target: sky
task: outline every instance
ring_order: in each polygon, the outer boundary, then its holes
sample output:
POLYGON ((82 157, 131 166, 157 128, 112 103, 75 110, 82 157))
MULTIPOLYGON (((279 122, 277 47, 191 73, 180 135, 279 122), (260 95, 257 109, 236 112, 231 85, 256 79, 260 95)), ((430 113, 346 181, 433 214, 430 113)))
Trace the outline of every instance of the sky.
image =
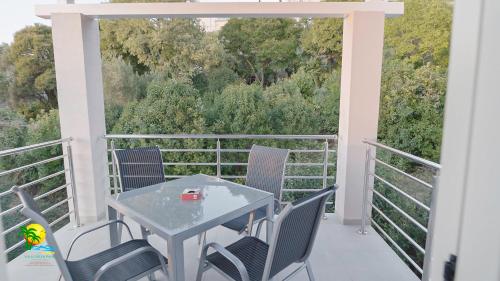
MULTIPOLYGON (((57 3, 57 0, 0 0, 0 43, 11 43, 15 32, 28 25, 31 25, 35 23, 42 23, 50 26, 50 21, 36 17, 34 13, 34 5, 39 4, 53 4, 57 3)), ((103 2, 102 0, 76 0, 75 3, 96 3, 103 2)))

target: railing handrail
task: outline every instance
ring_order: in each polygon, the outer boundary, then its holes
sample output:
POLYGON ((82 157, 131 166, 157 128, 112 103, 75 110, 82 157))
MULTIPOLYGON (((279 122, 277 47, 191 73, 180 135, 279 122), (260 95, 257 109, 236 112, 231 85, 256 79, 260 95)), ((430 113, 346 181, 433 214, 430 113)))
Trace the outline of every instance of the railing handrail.
POLYGON ((414 155, 388 146, 377 142, 365 139, 363 142, 369 145, 387 150, 393 153, 413 161, 426 166, 432 169, 436 170, 440 170, 442 166, 439 164, 434 162, 414 155))
POLYGON ((314 140, 337 140, 337 135, 276 135, 244 134, 107 134, 103 137, 106 139, 170 139, 301 139, 305 140, 309 139, 314 140))
POLYGON ((41 143, 34 144, 21 147, 14 148, 1 151, 0 152, 0 157, 21 153, 27 151, 53 146, 59 144, 66 142, 68 142, 72 140, 71 136, 70 138, 64 138, 45 142, 41 143))

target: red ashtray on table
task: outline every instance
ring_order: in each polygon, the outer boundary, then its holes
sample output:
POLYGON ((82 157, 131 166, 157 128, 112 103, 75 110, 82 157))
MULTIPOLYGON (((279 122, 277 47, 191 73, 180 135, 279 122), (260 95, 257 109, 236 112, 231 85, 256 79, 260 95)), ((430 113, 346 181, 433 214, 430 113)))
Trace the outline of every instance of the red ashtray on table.
POLYGON ((181 200, 198 200, 202 198, 201 190, 199 189, 193 189, 187 188, 189 189, 185 189, 181 195, 181 200))

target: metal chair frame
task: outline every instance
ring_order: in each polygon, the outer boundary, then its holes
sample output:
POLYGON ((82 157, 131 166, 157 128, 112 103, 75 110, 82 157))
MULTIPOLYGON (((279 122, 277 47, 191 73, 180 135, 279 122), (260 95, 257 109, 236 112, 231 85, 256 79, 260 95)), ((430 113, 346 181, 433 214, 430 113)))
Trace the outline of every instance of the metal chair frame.
MULTIPOLYGON (((12 192, 18 195, 24 207, 19 212, 39 224, 46 230, 46 239, 49 245, 54 248, 54 257, 61 272, 61 276, 67 281, 72 281, 74 280, 71 275, 68 267, 66 263, 67 262, 74 245, 78 239, 97 230, 115 223, 125 225, 131 238, 133 237, 129 227, 126 223, 120 220, 109 221, 98 225, 81 233, 74 238, 71 243, 66 258, 64 258, 49 224, 44 217, 34 210, 29 207, 28 199, 26 194, 16 186, 11 187, 12 192)), ((93 279, 95 281, 97 281, 110 269, 129 259, 146 252, 152 252, 158 255, 160 261, 160 265, 156 266, 129 280, 138 280, 159 270, 168 278, 168 273, 167 266, 163 257, 160 252, 150 246, 146 246, 137 249, 127 254, 106 263, 98 270, 93 279)))
MULTIPOLYGON (((276 248, 278 241, 281 227, 284 221, 293 210, 305 205, 314 200, 323 200, 323 201, 320 207, 322 211, 317 215, 313 231, 309 238, 309 242, 307 250, 303 257, 295 263, 301 263, 301 265, 282 280, 289 280, 298 273, 304 269, 306 269, 310 281, 315 281, 311 265, 308 259, 311 253, 312 249, 317 233, 321 219, 325 211, 324 205, 325 205, 328 198, 334 193, 338 186, 334 185, 330 192, 326 192, 318 197, 313 197, 294 206, 293 204, 289 203, 278 216, 275 220, 273 220, 275 227, 268 251, 265 264, 264 272, 262 277, 262 281, 268 281, 273 280, 270 275, 276 248)), ((209 243, 204 248, 201 254, 197 277, 196 281, 201 281, 204 272, 210 269, 214 269, 229 280, 235 280, 218 268, 206 260, 208 250, 211 248, 222 255, 236 267, 240 275, 242 281, 250 281, 248 272, 242 261, 238 259, 235 255, 230 252, 223 246, 217 243, 209 243)))

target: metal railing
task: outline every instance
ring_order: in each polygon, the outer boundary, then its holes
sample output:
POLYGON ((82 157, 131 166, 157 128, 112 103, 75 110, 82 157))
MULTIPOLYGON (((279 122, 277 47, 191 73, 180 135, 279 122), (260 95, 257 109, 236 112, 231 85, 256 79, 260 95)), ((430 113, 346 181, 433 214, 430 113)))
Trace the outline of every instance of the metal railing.
MULTIPOLYGON (((73 214, 75 224, 79 227, 80 223, 78 212, 78 206, 75 195, 72 152, 71 147, 71 138, 66 138, 0 151, 0 161, 4 161, 3 166, 8 166, 8 170, 0 170, 0 179, 4 183, 2 187, 3 191, 0 192, 0 203, 4 203, 0 214, 6 226, 6 216, 15 216, 22 207, 21 203, 13 206, 5 207, 17 201, 17 199, 10 189, 9 182, 17 184, 20 189, 25 189, 29 191, 37 186, 44 184, 49 184, 49 190, 34 197, 35 201, 43 199, 58 192, 69 191, 63 200, 56 202, 50 202, 50 206, 41 211, 44 215, 68 203, 68 211, 55 219, 51 220, 50 225, 52 226, 68 218, 73 214), (19 161, 25 163, 17 165, 14 160, 34 152, 39 152, 44 149, 53 149, 59 146, 61 147, 60 154, 47 156, 45 159, 32 159, 37 157, 32 156, 24 161, 19 161), (50 174, 27 182, 22 182, 23 175, 36 171, 37 174, 39 169, 44 169, 44 171, 49 171, 50 174), (50 180, 57 180, 64 176, 64 184, 54 187, 47 182, 50 180), (54 167, 47 169, 47 165, 59 166, 55 164, 59 163, 62 169, 53 171, 54 167), (63 165, 62 161, 66 161, 66 166, 63 165)), ((26 219, 14 225, 8 225, 5 230, 1 233, 2 239, 6 239, 7 235, 11 235, 18 232, 20 227, 30 223, 31 219, 26 219)), ((8 254, 23 245, 24 241, 21 240, 13 244, 6 244, 6 249, 3 254, 8 254)))
MULTIPOLYGON (((306 144, 290 149, 290 154, 315 154, 320 155, 321 161, 315 162, 289 162, 296 157, 290 157, 286 167, 314 167, 321 168, 320 173, 310 174, 306 172, 298 175, 285 174, 285 181, 296 180, 316 180, 321 181, 321 186, 308 188, 284 188, 285 193, 317 191, 320 188, 326 188, 328 184, 328 180, 333 180, 334 178, 331 167, 336 165, 335 161, 329 161, 331 155, 336 152, 337 135, 237 135, 215 134, 184 134, 162 135, 128 135, 121 134, 117 135, 106 135, 105 137, 109 141, 109 152, 113 149, 120 149, 125 147, 117 147, 116 142, 119 140, 140 140, 144 141, 161 140, 189 140, 212 141, 212 143, 203 145, 203 147, 189 148, 180 148, 164 147, 160 144, 160 150, 163 154, 168 153, 199 153, 213 156, 214 161, 200 162, 192 162, 188 161, 178 162, 169 162, 165 156, 163 165, 166 167, 185 166, 202 167, 213 167, 213 175, 225 179, 234 180, 245 179, 245 175, 223 173, 223 167, 247 167, 246 160, 248 156, 241 157, 241 161, 236 162, 222 161, 225 155, 243 153, 248 154, 250 151, 249 147, 235 147, 223 146, 224 142, 240 140, 287 142, 287 141, 304 142, 310 145, 315 144, 315 148, 306 147, 306 144)), ((110 157, 111 176, 112 180, 111 184, 112 192, 119 192, 119 183, 117 179, 117 170, 115 166, 114 159, 110 157)), ((190 174, 172 174, 166 173, 166 179, 181 178, 190 174)), ((277 145, 282 148, 288 148, 284 142, 277 145)))
POLYGON ((418 274, 425 275, 428 262, 430 243, 430 235, 433 231, 427 228, 433 218, 433 201, 434 192, 441 167, 439 164, 373 141, 365 140, 366 148, 365 172, 361 228, 359 232, 363 234, 367 234, 367 228, 370 223, 395 250, 418 274), (394 157, 402 159, 411 165, 415 165, 421 168, 421 174, 427 173, 431 178, 425 180, 391 164, 377 156, 380 152, 389 154, 394 157), (410 227, 414 228, 416 232, 421 232, 425 241, 417 242, 415 238, 404 229, 410 227), (413 192, 427 192, 429 200, 422 200, 411 194, 410 189, 417 189, 413 192), (406 240, 414 250, 413 257, 407 251, 409 246, 402 246, 398 241, 406 240), (411 214, 402 206, 401 201, 405 201, 413 207, 411 214), (390 216, 388 212, 399 215, 399 222, 404 221, 404 226, 396 222, 394 215, 390 216), (401 184, 395 182, 398 177, 407 183, 405 187, 401 184), (415 260, 415 254, 424 256, 423 260, 415 260), (389 229, 400 238, 396 239, 388 233, 389 229), (416 212, 424 215, 419 218, 415 217, 416 212), (385 175, 379 170, 386 170, 385 175), (392 199, 387 195, 392 193, 392 199), (395 175, 389 180, 391 174, 395 175))

